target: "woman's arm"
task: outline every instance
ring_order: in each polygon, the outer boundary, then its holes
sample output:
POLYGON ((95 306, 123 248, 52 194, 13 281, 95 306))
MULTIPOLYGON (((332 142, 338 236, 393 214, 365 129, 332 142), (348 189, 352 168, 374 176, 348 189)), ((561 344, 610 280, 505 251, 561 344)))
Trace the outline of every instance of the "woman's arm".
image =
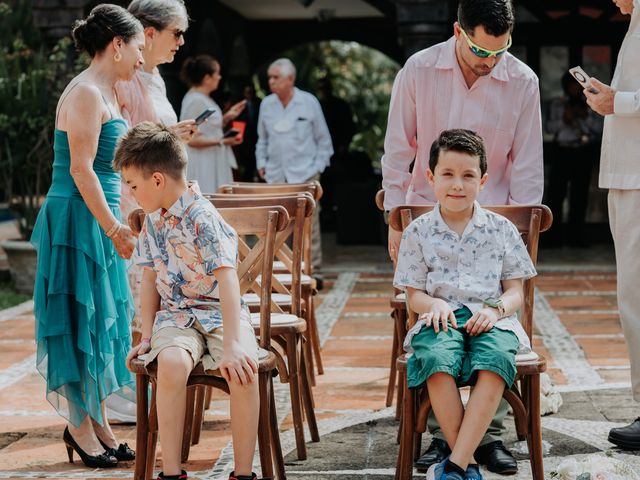
POLYGON ((246 100, 242 100, 231 107, 229 109, 226 113, 223 114, 223 127, 227 125, 231 121, 238 117, 241 114, 245 107, 247 102, 246 100))
MULTIPOLYGON (((113 231, 113 227, 119 223, 109 208, 103 191, 97 176, 92 168, 97 151, 99 138, 101 130, 104 107, 97 87, 85 84, 81 84, 76 87, 67 100, 65 122, 70 151, 70 173, 82 197, 90 211, 105 232, 113 231)), ((132 253, 135 241, 128 226, 121 224, 116 234, 111 237, 118 254, 125 258, 129 258, 132 253)))

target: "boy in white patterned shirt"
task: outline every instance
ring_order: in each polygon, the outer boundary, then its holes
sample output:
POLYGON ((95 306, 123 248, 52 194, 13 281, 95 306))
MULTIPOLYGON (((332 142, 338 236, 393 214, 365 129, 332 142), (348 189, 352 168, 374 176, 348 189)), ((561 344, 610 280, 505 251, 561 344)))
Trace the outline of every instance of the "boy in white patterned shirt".
POLYGON ((231 423, 235 468, 229 480, 256 480, 252 465, 256 442, 259 412, 258 371, 258 348, 247 307, 241 302, 238 278, 236 270, 238 249, 237 234, 223 219, 209 201, 201 196, 197 186, 186 182, 186 152, 179 137, 162 125, 144 121, 131 129, 121 140, 115 154, 114 169, 119 170, 137 202, 147 214, 132 260, 144 268, 141 287, 142 341, 127 354, 127 367, 133 358, 140 356, 147 365, 157 361, 157 405, 159 436, 162 449, 163 470, 157 480, 187 480, 187 474, 181 467, 181 445, 186 406, 186 382, 193 367, 201 361, 206 371, 218 369, 229 385, 231 400, 231 423))
POLYGON ((408 360, 408 381, 411 389, 426 384, 433 409, 452 454, 442 462, 431 466, 427 473, 427 479, 445 480, 482 479, 478 466, 474 462, 473 455, 496 411, 504 389, 511 387, 516 375, 515 356, 521 346, 529 347, 529 341, 515 315, 523 301, 523 279, 533 277, 536 272, 515 226, 505 218, 482 208, 475 200, 487 180, 486 155, 482 139, 470 130, 449 130, 442 132, 431 148, 427 178, 435 193, 438 203, 433 211, 416 219, 403 233, 393 286, 406 290, 410 308, 419 314, 419 323, 406 335, 405 348, 412 352, 408 360), (465 411, 458 390, 457 381, 475 384, 465 411))

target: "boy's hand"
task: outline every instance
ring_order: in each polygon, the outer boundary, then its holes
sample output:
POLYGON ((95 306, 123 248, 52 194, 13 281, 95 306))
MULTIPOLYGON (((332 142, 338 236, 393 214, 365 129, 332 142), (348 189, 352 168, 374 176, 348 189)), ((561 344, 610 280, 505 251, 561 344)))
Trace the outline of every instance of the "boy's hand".
POLYGON ((223 377, 228 383, 232 382, 241 385, 248 385, 253 383, 255 376, 258 372, 258 366, 254 360, 249 356, 238 342, 234 342, 228 347, 225 345, 223 356, 220 365, 220 370, 223 377))
POLYGON ((148 339, 144 339, 136 346, 132 347, 128 354, 126 358, 126 365, 129 370, 131 367, 131 361, 135 358, 146 353, 150 350, 150 343, 148 339))
POLYGON ((441 326, 443 331, 448 331, 448 325, 447 321, 451 322, 453 328, 457 328, 457 321, 454 313, 448 303, 440 299, 435 299, 431 306, 431 311, 426 313, 420 314, 418 318, 420 320, 425 320, 427 327, 433 326, 435 332, 438 333, 441 326))
POLYGON ((495 308, 483 308, 474 314, 467 322, 464 327, 468 334, 472 336, 476 336, 484 332, 490 331, 498 320, 498 314, 495 308))

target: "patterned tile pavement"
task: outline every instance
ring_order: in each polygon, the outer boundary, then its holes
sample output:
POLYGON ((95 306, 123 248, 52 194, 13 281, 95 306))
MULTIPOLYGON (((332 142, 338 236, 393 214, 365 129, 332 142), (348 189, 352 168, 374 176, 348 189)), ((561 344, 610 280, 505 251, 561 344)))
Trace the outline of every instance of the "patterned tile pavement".
MULTIPOLYGON (((330 250, 324 289, 318 297, 317 315, 321 330, 325 374, 318 377, 314 393, 322 442, 309 445, 309 460, 300 463, 291 452, 294 448, 286 385, 276 387, 283 446, 286 454, 288 478, 304 480, 341 478, 392 479, 396 453, 394 409, 384 407, 392 336, 388 304, 391 275, 382 247, 345 247, 337 251, 330 250)), ((638 412, 630 397, 627 353, 617 316, 615 290, 616 279, 609 250, 604 249, 585 265, 580 254, 576 262, 564 259, 561 251, 541 256, 541 274, 537 283, 535 347, 549 359, 549 373, 563 397, 564 403, 558 414, 543 418, 543 437, 548 450, 545 460, 548 473, 564 458, 608 451, 611 446, 606 440, 607 429, 636 417, 638 412)), ((69 464, 61 438, 64 424, 44 398, 44 384, 34 368, 33 318, 30 304, 9 312, 0 312, 0 478, 131 478, 132 464, 124 464, 113 470, 86 470, 80 463, 69 464)), ((228 403, 225 397, 216 395, 206 416, 200 444, 193 447, 186 469, 198 478, 225 478, 232 464, 229 441, 228 403)), ((115 424, 115 430, 121 441, 135 445, 135 426, 115 424)), ((530 478, 526 454, 519 452, 520 472, 515 478, 530 478)), ((509 424, 505 440, 516 452, 522 449, 509 424)), ((615 451, 616 456, 640 468, 639 457, 615 451)))

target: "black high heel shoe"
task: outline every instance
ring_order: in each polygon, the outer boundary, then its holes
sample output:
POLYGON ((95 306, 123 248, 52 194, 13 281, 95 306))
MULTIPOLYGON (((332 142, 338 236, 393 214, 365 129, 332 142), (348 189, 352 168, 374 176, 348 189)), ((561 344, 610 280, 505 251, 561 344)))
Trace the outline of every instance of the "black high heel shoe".
POLYGON ((136 456, 134 451, 129 447, 127 443, 123 443, 119 444, 118 448, 110 448, 98 437, 100 444, 104 447, 107 454, 114 457, 119 461, 128 461, 135 460, 136 456))
POLYGON ((66 446, 70 464, 73 463, 73 451, 75 450, 80 457, 85 466, 92 468, 112 468, 117 466, 118 462, 115 456, 110 455, 105 452, 95 456, 89 455, 83 451, 71 435, 67 427, 66 427, 63 434, 63 440, 66 446))

